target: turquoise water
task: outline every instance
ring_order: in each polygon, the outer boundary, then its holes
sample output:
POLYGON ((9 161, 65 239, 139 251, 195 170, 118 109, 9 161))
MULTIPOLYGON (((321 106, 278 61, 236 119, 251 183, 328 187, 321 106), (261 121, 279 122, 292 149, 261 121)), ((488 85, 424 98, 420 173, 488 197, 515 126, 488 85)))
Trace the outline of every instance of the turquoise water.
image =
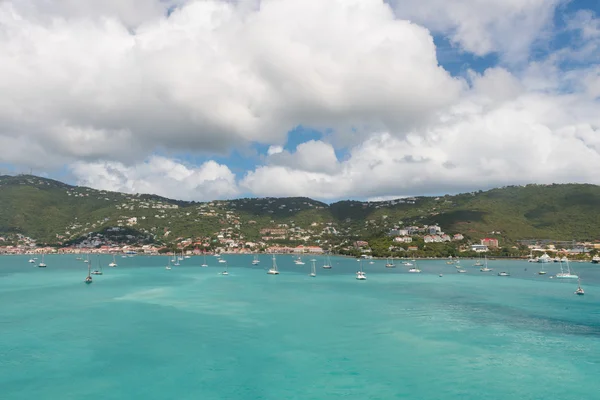
MULTIPOLYGON (((586 296, 574 296, 576 282, 563 282, 536 275, 539 265, 515 261, 489 261, 494 273, 482 273, 467 260, 461 261, 469 272, 461 275, 443 261, 420 261, 422 274, 406 273, 407 267, 384 268, 385 261, 364 265, 369 280, 359 282, 353 277, 359 263, 352 259, 333 258, 333 270, 318 269, 316 278, 309 277, 310 264, 295 266, 290 255, 278 257, 281 276, 266 275, 270 260, 262 255, 260 266, 251 266, 251 256, 227 256, 230 276, 219 275, 224 266, 208 256, 209 268, 201 268, 202 258, 198 257, 183 261, 181 266, 165 271, 166 257, 117 258, 118 268, 104 268, 104 276, 95 276, 93 285, 83 284, 88 267, 73 256, 47 256, 48 269, 34 268, 25 256, 0 256, 0 399, 88 399, 397 399, 591 399, 600 389, 600 268, 587 264, 572 264, 581 277, 586 296), (510 270, 512 277, 496 277, 499 270, 510 270)), ((552 273, 558 272, 558 264, 547 266, 552 273)), ((112 260, 105 255, 100 259, 105 266, 112 260)))

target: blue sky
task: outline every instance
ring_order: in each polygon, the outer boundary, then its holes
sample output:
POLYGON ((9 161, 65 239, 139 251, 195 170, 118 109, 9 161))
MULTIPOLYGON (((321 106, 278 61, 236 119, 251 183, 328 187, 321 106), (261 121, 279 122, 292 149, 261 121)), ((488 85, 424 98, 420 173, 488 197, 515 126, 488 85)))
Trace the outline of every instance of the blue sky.
POLYGON ((600 164, 597 109, 600 92, 600 2, 587 0, 535 0, 521 4, 491 0, 485 5, 473 0, 391 0, 387 6, 378 0, 311 0, 243 1, 145 0, 132 7, 132 0, 77 5, 54 0, 23 3, 8 0, 0 8, 0 26, 10 34, 0 39, 0 47, 7 55, 0 84, 11 97, 1 104, 0 126, 0 170, 4 173, 27 172, 110 190, 151 192, 172 197, 200 200, 246 196, 308 196, 327 201, 452 193, 519 183, 584 182, 599 183, 589 170, 600 164))

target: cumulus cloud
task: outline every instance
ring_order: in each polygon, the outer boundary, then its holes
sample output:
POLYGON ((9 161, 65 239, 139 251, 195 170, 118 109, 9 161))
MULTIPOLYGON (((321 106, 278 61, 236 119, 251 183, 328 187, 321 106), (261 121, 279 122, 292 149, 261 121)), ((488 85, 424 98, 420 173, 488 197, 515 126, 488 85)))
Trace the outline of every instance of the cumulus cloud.
POLYGON ((451 1, 441 0, 390 0, 400 18, 407 18, 425 26, 434 31, 445 35, 455 44, 464 50, 480 56, 495 52, 510 60, 527 61, 531 45, 552 25, 552 21, 556 7, 564 1, 560 0, 455 0, 451 1))
MULTIPOLYGON (((122 162, 139 162, 156 149, 226 154, 231 148, 254 142, 282 145, 289 130, 299 125, 328 128, 358 135, 373 129, 385 129, 398 135, 428 119, 457 99, 464 85, 438 65, 432 37, 424 27, 396 18, 390 7, 379 0, 264 0, 259 7, 248 6, 253 3, 211 0, 182 2, 168 17, 164 9, 175 2, 139 0, 99 2, 38 2, 29 0, 24 7, 17 0, 0 2, 0 90, 7 95, 0 98, 0 139, 24 137, 53 153, 57 163, 82 158, 89 162, 107 158, 122 162), (53 10, 52 17, 44 18, 46 8, 53 10), (106 139, 112 146, 97 145, 106 139), (118 147, 128 148, 128 152, 116 151, 118 147), (139 15, 131 11, 141 7, 139 15)), ((10 156, 1 148, 0 160, 10 156)))
MULTIPOLYGON (((263 196, 306 195, 324 199, 355 198, 385 198, 418 194, 439 194, 523 183, 600 182, 595 172, 600 166, 600 117, 596 111, 599 104, 577 95, 538 93, 530 91, 506 70, 492 69, 481 75, 472 74, 472 89, 466 97, 441 116, 438 123, 400 138, 385 132, 373 135, 359 145, 352 148, 348 159, 331 161, 326 168, 319 168, 318 157, 307 159, 312 166, 301 163, 291 155, 279 155, 245 176, 241 183, 245 189, 263 196)), ((295 153, 301 152, 301 145, 295 153)))
POLYGON ((130 193, 158 194, 164 197, 186 200, 210 200, 219 198, 232 198, 239 194, 234 175, 227 166, 221 165, 213 161, 208 161, 199 166, 189 166, 175 160, 160 156, 153 156, 144 162, 130 166, 117 162, 95 162, 91 163, 81 162, 73 163, 70 167, 71 172, 76 178, 78 184, 99 189, 130 193))

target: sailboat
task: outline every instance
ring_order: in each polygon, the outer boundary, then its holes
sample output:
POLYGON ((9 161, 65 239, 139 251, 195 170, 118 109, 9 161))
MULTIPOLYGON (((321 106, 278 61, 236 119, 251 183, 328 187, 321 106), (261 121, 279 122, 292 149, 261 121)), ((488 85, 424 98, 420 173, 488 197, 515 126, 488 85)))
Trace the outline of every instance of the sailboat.
POLYGON ((35 261, 32 257, 31 260, 30 258, 28 262, 34 264, 35 262, 35 261))
POLYGON ((208 267, 208 264, 206 262, 206 254, 204 254, 204 263, 200 266, 203 267, 208 267))
MULTIPOLYGON (((98 264, 100 269, 96 269, 91 272, 91 274, 96 275, 101 275, 103 274, 102 269, 100 262, 99 256, 97 256, 98 262, 98 264)), ((90 266, 89 262, 88 265, 89 266, 90 266)))
POLYGON ((38 267, 42 268, 46 268, 47 266, 44 261, 44 253, 42 253, 42 260, 38 265, 38 267))
POLYGON ((227 269, 228 265, 226 261, 225 262, 225 269, 222 273, 222 275, 228 275, 228 267, 227 269))
POLYGON ((386 263, 385 266, 387 268, 395 268, 395 264, 388 258, 386 263))
POLYGON ((311 262, 312 264, 310 276, 312 277, 316 277, 316 269, 315 264, 316 260, 314 259, 312 259, 311 262))
POLYGON ((88 274, 84 281, 86 284, 90 284, 92 283, 92 279, 90 271, 91 271, 91 266, 88 262, 88 274))
POLYGON ((481 261, 481 254, 479 254, 479 259, 472 265, 477 267, 478 265, 479 267, 483 266, 482 262, 481 261))
POLYGON ((544 264, 542 263, 540 271, 538 271, 538 274, 540 275, 544 275, 548 272, 544 270, 544 264))
POLYGON ((564 272, 563 268, 563 264, 561 260, 560 265, 561 272, 556 274, 556 278, 561 279, 579 279, 578 275, 572 273, 570 269, 570 265, 568 259, 566 262, 567 270, 567 272, 564 272))
POLYGON ((360 263, 360 269, 356 274, 356 279, 359 280, 365 280, 367 279, 366 275, 363 271, 362 266, 362 260, 360 263))
POLYGON ((297 259, 294 261, 296 265, 303 265, 305 264, 302 260, 301 256, 299 256, 298 259, 297 259))
POLYGON ((226 260, 222 258, 219 258, 218 262, 221 263, 226 263, 226 260))
POLYGON ((260 261, 258 257, 258 255, 254 255, 254 258, 252 262, 252 265, 257 265, 261 262, 260 261))
POLYGON ((330 259, 329 255, 327 255, 323 265, 322 268, 326 269, 330 269, 332 268, 330 259))
POLYGON ((583 287, 582 289, 580 283, 580 278, 578 278, 578 287, 574 293, 577 295, 584 295, 585 291, 584 293, 583 287))
MULTIPOLYGON (((421 271, 418 267, 418 266, 414 265, 416 266, 411 267, 408 271, 408 272, 413 273, 420 273, 421 271)), ((416 262, 415 263, 416 265, 416 262)))
POLYGON ((487 257, 487 256, 485 256, 485 265, 479 270, 482 272, 489 272, 493 270, 491 268, 488 268, 487 257))
POLYGON ((272 257, 272 266, 267 272, 267 274, 276 275, 280 274, 279 273, 276 262, 275 254, 273 254, 272 257))
POLYGON ((169 256, 168 259, 168 264, 165 268, 166 270, 170 270, 172 269, 171 264, 171 260, 169 256))
POLYGON ((180 265, 179 261, 183 258, 178 256, 177 257, 176 252, 172 260, 170 261, 174 261, 173 266, 178 266, 180 265))
POLYGON ((117 265, 116 261, 115 260, 115 256, 113 253, 113 261, 107 265, 109 265, 109 267, 116 267, 117 265))

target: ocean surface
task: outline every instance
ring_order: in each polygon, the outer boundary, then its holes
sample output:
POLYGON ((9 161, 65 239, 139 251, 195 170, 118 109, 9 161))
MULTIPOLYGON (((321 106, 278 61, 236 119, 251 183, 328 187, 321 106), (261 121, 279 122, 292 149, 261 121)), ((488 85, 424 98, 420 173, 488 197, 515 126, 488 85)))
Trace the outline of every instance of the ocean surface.
POLYGON ((540 265, 518 261, 489 261, 492 273, 481 273, 472 260, 460 261, 468 273, 460 274, 444 261, 419 261, 422 274, 409 274, 405 265, 386 270, 384 261, 364 262, 368 281, 357 281, 354 276, 359 264, 353 259, 332 257, 333 270, 322 270, 323 257, 317 257, 317 277, 311 278, 309 257, 303 266, 294 265, 291 255, 278 256, 279 277, 265 274, 272 260, 263 254, 259 266, 251 266, 252 256, 227 255, 229 276, 220 275, 225 265, 207 256, 208 268, 201 268, 203 257, 193 257, 166 271, 167 257, 117 258, 118 268, 108 268, 110 256, 91 256, 93 265, 103 264, 103 276, 94 276, 91 286, 83 283, 88 267, 80 260, 66 256, 46 256, 47 269, 37 268, 28 263, 29 256, 0 256, 0 399, 7 400, 84 399, 89 400, 182 399, 419 399, 488 399, 592 399, 600 393, 600 267, 585 262, 571 265, 581 277, 586 296, 573 295, 578 283, 549 278, 560 269, 558 264, 547 264, 548 276, 536 275, 540 265), (496 276, 501 269, 511 273, 510 277, 496 276))

